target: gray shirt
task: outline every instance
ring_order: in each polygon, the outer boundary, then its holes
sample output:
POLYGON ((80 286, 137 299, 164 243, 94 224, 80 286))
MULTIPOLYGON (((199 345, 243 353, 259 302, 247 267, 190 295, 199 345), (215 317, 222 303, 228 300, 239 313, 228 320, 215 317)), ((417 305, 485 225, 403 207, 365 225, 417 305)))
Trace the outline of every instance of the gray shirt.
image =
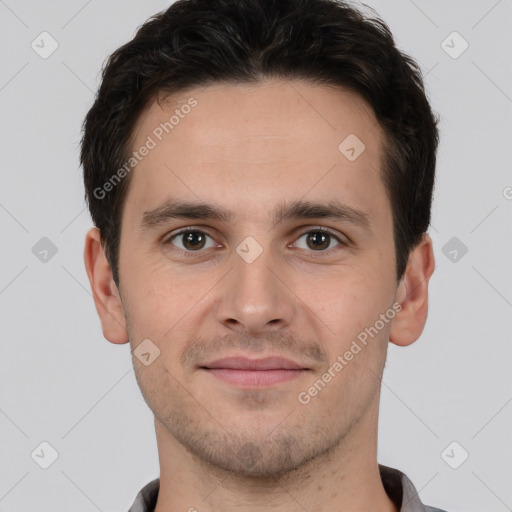
MULTIPOLYGON (((383 465, 379 465, 379 469, 384 488, 389 497, 396 505, 400 512, 446 512, 441 509, 427 506, 422 503, 414 486, 405 474, 395 469, 383 465)), ((159 489, 159 477, 149 483, 140 491, 128 512, 154 512, 157 500, 159 489)))

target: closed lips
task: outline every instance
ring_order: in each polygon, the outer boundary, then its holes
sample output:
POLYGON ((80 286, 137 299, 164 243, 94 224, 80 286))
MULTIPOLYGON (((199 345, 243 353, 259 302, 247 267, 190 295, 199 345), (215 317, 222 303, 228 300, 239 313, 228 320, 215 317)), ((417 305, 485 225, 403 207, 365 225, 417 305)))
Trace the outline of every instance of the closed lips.
POLYGON ((273 356, 269 357, 257 359, 252 359, 241 357, 230 357, 218 359, 202 366, 202 368, 211 369, 231 369, 246 370, 259 371, 283 369, 288 370, 306 370, 306 368, 293 361, 277 356, 273 356))

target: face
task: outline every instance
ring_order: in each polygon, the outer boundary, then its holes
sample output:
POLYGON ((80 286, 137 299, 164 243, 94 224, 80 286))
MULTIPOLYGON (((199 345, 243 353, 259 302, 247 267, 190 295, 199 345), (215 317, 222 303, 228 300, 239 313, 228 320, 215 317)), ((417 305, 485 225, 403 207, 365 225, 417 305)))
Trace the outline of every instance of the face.
POLYGON ((379 390, 397 288, 391 209, 382 180, 382 133, 370 107, 355 93, 301 82, 276 81, 248 86, 219 84, 170 96, 150 105, 138 123, 132 149, 153 146, 133 170, 122 216, 119 270, 120 291, 129 339, 134 351, 144 339, 154 360, 147 366, 134 356, 135 373, 143 395, 154 414, 162 442, 178 442, 205 463, 246 475, 275 477, 332 452, 351 436, 366 435, 375 429, 379 390), (214 360, 229 357, 260 359, 276 355, 292 361, 300 369, 287 369, 279 362, 272 371, 236 370, 214 360))

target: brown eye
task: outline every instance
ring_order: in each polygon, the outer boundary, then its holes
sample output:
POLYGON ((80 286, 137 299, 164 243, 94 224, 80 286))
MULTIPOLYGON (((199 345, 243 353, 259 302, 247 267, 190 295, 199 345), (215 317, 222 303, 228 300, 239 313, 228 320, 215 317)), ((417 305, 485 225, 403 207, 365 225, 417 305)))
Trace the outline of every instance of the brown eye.
POLYGON ((326 249, 329 247, 331 236, 328 234, 321 232, 312 232, 307 234, 306 242, 310 248, 315 249, 326 249))
POLYGON ((321 229, 323 230, 311 230, 301 235, 298 240, 299 240, 305 237, 305 243, 301 247, 296 241, 295 245, 299 248, 319 252, 325 252, 329 249, 331 249, 339 245, 344 245, 337 237, 328 231, 321 229), (333 246, 332 242, 336 242, 333 246))
POLYGON ((212 241, 211 245, 208 247, 212 247, 216 246, 210 236, 205 233, 201 231, 195 230, 186 230, 178 233, 169 238, 166 243, 174 245, 180 249, 185 251, 192 252, 196 252, 206 247, 207 240, 209 237, 212 241))

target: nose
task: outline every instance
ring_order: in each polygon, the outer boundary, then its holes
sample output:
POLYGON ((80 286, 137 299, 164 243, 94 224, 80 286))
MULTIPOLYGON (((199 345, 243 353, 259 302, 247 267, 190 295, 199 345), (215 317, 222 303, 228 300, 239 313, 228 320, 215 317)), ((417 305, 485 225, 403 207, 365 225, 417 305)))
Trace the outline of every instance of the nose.
POLYGON ((256 337, 261 336, 268 332, 283 329, 291 325, 295 314, 296 300, 289 282, 284 265, 279 266, 271 257, 269 249, 265 249, 257 259, 249 263, 237 254, 233 254, 233 268, 222 282, 217 291, 217 306, 216 313, 218 322, 229 329, 238 332, 243 331, 247 334, 256 337))

